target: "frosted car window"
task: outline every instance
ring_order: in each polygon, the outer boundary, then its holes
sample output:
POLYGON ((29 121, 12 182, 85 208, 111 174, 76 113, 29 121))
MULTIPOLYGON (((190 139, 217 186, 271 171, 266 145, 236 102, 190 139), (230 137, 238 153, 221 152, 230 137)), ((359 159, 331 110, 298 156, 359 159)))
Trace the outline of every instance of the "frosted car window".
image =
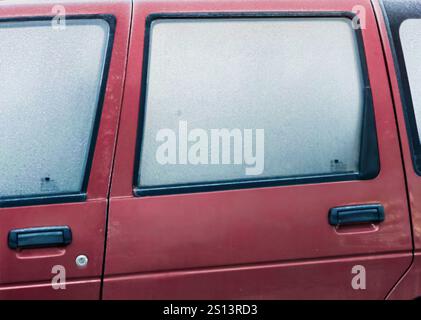
POLYGON ((401 25, 399 31, 401 42, 409 83, 413 105, 414 112, 418 130, 418 135, 421 139, 420 127, 421 129, 421 65, 420 61, 421 53, 421 19, 407 19, 401 25))
POLYGON ((103 19, 67 19, 65 29, 53 28, 50 20, 38 21, 20 21, 0 22, 0 199, 27 197, 46 195, 76 193, 80 192, 84 178, 98 104, 109 33, 109 24, 103 19))
POLYGON ((349 18, 281 18, 157 19, 151 23, 145 100, 141 107, 144 113, 137 183, 140 188, 160 188, 170 186, 222 183, 229 181, 263 180, 278 178, 320 176, 336 174, 358 174, 364 103, 364 82, 356 35, 349 18), (212 163, 211 131, 224 128, 230 131, 232 144, 230 161, 212 163), (243 141, 253 138, 253 154, 264 151, 264 165, 253 171, 253 163, 245 160, 246 145, 243 141), (208 141, 208 152, 200 155, 202 162, 188 157, 199 136, 208 141), (166 147, 175 141, 176 155, 166 147), (167 159, 161 160, 163 148, 167 148, 167 159), (257 143, 261 134, 263 129, 264 143, 257 143), (235 164, 235 155, 240 155, 235 164), (184 139, 191 134, 191 139, 184 139))

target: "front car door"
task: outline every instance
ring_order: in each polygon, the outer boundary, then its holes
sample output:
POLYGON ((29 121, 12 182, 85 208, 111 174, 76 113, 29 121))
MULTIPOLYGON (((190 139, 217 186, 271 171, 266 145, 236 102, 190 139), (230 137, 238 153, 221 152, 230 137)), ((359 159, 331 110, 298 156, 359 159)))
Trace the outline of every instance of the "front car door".
POLYGON ((120 110, 130 21, 131 1, 58 1, 53 3, 17 2, 1 1, 0 6, 0 234, 0 299, 56 299, 60 298, 95 299, 100 298, 100 282, 102 271, 108 194, 118 118, 120 110))

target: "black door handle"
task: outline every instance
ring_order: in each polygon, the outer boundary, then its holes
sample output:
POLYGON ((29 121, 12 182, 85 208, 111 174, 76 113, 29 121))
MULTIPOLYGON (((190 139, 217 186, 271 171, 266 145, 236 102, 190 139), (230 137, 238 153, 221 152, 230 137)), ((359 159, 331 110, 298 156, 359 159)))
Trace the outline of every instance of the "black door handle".
POLYGON ((46 247, 50 247, 65 246, 71 243, 72 239, 72 235, 71 230, 68 226, 52 226, 48 227, 41 227, 20 229, 16 229, 9 231, 8 240, 8 244, 9 248, 14 249, 37 248, 46 247))
POLYGON ((337 207, 330 209, 329 216, 329 221, 330 225, 338 226, 343 225, 355 224, 370 223, 378 223, 384 221, 385 216, 383 206, 379 204, 369 204, 367 205, 357 205, 349 206, 337 207))

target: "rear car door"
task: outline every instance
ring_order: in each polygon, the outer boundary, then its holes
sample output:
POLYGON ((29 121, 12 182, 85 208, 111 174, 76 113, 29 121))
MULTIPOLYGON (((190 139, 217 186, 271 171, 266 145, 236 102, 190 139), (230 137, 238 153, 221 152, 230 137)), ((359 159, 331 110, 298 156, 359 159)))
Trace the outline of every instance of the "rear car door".
POLYGON ((421 66, 420 62, 421 54, 421 1, 417 0, 400 1, 394 0, 373 1, 377 15, 380 17, 379 24, 387 60, 399 128, 408 189, 413 229, 414 245, 414 261, 411 268, 388 297, 392 299, 413 299, 421 297, 421 177, 421 164, 420 160, 421 154, 420 131, 421 93, 421 66))
POLYGON ((0 6, 0 235, 0 299, 57 299, 62 298, 99 299, 104 247, 107 201, 118 118, 120 110, 129 30, 131 5, 130 1, 79 1, 35 2, 1 1, 0 6))
POLYGON ((160 1, 134 0, 133 21, 128 60, 127 75, 111 192, 103 293, 103 298, 172 299, 324 298, 383 299, 412 262, 412 243, 402 164, 392 102, 381 44, 371 3, 367 0, 353 1, 160 1))

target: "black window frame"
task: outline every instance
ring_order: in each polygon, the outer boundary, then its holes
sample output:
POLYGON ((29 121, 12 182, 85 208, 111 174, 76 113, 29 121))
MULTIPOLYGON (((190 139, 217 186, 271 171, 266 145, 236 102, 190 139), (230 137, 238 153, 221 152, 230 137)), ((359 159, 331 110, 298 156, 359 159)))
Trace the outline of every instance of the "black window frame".
MULTIPOLYGON (((82 182, 81 190, 73 193, 70 192, 46 194, 34 194, 18 196, 12 196, 0 197, 0 208, 10 207, 25 206, 60 203, 79 202, 87 201, 87 191, 89 180, 98 134, 105 96, 105 94, 114 40, 116 24, 116 17, 112 14, 77 14, 73 15, 66 15, 66 20, 91 20, 96 19, 103 20, 109 24, 109 32, 107 42, 107 46, 98 98, 98 103, 96 109, 88 151, 82 182)), ((0 23, 11 22, 51 21, 56 17, 52 16, 19 16, 21 17, 0 18, 0 23)))
POLYGON ((413 0, 400 1, 392 0, 379 0, 386 26, 395 67, 404 115, 411 154, 412 161, 414 170, 417 175, 421 176, 421 142, 419 136, 419 131, 421 134, 421 126, 419 129, 417 126, 409 80, 402 46, 399 32, 401 24, 408 19, 421 19, 421 3, 413 0))
POLYGON ((380 171, 380 162, 376 127, 373 102, 362 32, 360 28, 354 28, 363 82, 364 100, 360 152, 359 173, 343 173, 303 176, 276 177, 261 179, 248 179, 224 181, 213 181, 205 183, 172 184, 155 187, 143 187, 139 186, 141 154, 145 127, 144 125, 146 110, 147 80, 149 64, 149 53, 151 28, 153 21, 164 19, 214 19, 287 18, 347 18, 360 25, 358 16, 354 12, 342 11, 314 11, 304 12, 206 12, 172 13, 152 13, 146 17, 145 25, 140 104, 139 113, 133 182, 133 195, 137 197, 204 192, 226 190, 289 185, 358 180, 367 180, 376 178, 380 171))

